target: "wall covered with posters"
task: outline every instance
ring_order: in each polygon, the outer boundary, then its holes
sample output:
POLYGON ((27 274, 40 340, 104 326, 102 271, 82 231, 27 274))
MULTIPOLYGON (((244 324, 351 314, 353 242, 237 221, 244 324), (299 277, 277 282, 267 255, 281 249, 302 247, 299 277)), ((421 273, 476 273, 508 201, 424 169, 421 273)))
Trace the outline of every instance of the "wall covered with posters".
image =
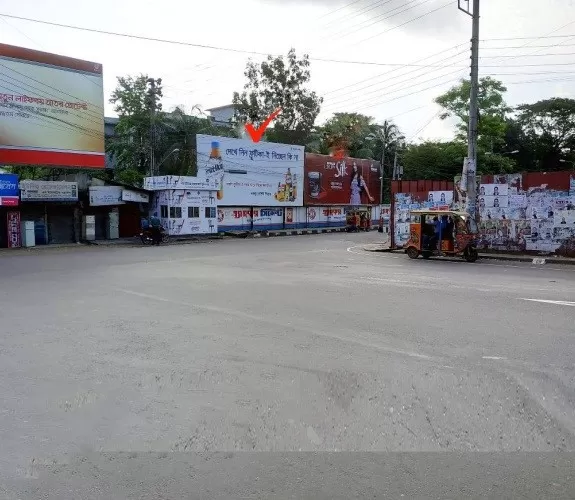
POLYGON ((380 163, 372 160, 348 158, 336 159, 330 156, 317 154, 306 153, 304 167, 305 178, 304 193, 304 205, 354 205, 379 204, 381 191, 380 176, 380 163))
MULTIPOLYGON (((480 235, 478 245, 480 250, 488 250, 508 252, 554 253, 559 255, 575 257, 575 172, 539 172, 477 177, 478 196, 477 201, 480 235)), ((413 191, 413 187, 394 193, 393 216, 394 227, 393 240, 396 247, 402 247, 409 238, 409 210, 424 208, 445 208, 443 201, 454 209, 463 209, 460 193, 457 188, 458 178, 455 178, 455 199, 451 191, 413 191)))
POLYGON ((532 173, 482 177, 479 189, 478 202, 481 235, 478 248, 505 251, 551 253, 567 256, 575 256, 575 174, 571 172, 554 172, 550 173, 532 173))

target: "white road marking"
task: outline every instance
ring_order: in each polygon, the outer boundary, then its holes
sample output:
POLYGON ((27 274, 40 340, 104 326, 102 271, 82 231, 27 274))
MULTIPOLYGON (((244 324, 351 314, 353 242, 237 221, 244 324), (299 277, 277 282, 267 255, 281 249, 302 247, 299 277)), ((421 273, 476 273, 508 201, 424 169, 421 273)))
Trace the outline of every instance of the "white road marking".
POLYGON ((495 360, 505 360, 508 358, 503 357, 491 356, 483 356, 482 359, 495 360))
POLYGON ((550 300, 539 299, 521 298, 520 300, 530 301, 535 302, 545 303, 559 305, 563 305, 575 307, 575 302, 568 301, 550 300))

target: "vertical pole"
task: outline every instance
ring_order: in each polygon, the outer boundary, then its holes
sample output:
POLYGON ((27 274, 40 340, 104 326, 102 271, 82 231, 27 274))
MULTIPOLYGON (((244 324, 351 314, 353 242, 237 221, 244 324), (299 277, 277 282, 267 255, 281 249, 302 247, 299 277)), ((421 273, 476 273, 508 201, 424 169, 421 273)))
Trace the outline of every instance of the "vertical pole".
POLYGON ((395 180, 398 178, 397 165, 397 151, 395 151, 394 158, 393 176, 394 181, 395 180))
POLYGON ((479 38, 480 16, 480 0, 473 0, 472 12, 466 11, 472 18, 471 58, 471 62, 470 85, 471 83, 468 135, 468 153, 467 182, 466 210, 472 218, 476 218, 476 179, 477 157, 478 123, 478 103, 479 81, 478 73, 479 67, 479 38))

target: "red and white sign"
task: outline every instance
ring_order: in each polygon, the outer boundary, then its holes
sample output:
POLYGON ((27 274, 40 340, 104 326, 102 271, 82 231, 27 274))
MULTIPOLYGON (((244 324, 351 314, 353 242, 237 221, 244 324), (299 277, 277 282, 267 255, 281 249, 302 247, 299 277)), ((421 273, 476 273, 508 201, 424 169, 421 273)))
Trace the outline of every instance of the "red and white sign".
POLYGON ((19 198, 17 197, 0 197, 0 206, 18 206, 19 202, 19 198))
POLYGON ((8 248, 21 248, 21 223, 20 212, 11 211, 7 213, 7 230, 8 248))

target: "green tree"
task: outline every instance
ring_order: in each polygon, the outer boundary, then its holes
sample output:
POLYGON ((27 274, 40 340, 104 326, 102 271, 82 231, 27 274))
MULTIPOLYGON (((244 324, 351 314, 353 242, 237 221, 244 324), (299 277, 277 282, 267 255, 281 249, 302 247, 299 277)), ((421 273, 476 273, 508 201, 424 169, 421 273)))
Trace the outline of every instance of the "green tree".
POLYGON ((398 126, 391 121, 386 120, 381 124, 376 124, 371 126, 372 132, 367 138, 374 143, 372 148, 375 159, 379 160, 383 168, 383 175, 390 175, 393 171, 394 158, 397 152, 399 154, 405 147, 405 138, 398 126))
POLYGON ((114 104, 114 109, 119 117, 119 121, 115 128, 115 135, 107 142, 107 151, 113 155, 116 164, 115 178, 123 182, 138 185, 142 183, 142 178, 150 172, 152 156, 157 157, 157 137, 162 125, 164 115, 161 111, 162 85, 161 79, 152 79, 146 75, 142 74, 136 77, 129 76, 117 78, 117 86, 110 98, 110 103, 114 104))
POLYGON ((288 53, 286 59, 281 56, 276 57, 268 56, 267 60, 258 65, 252 61, 248 62, 244 73, 247 81, 242 92, 233 92, 233 102, 235 109, 234 120, 241 123, 251 122, 258 125, 262 122, 274 111, 278 108, 283 109, 274 122, 273 128, 266 133, 266 139, 275 142, 282 142, 292 144, 303 144, 307 142, 315 121, 319 113, 322 100, 317 94, 307 88, 311 77, 309 56, 305 55, 298 60, 295 50, 291 49, 288 53))
POLYGON ((357 158, 373 158, 374 153, 373 149, 374 141, 369 139, 372 133, 373 118, 361 114, 340 112, 333 115, 323 126, 323 142, 322 149, 330 152, 336 149, 343 149, 347 155, 357 158))
MULTIPOLYGON (((479 110, 478 133, 478 171, 485 173, 498 173, 507 171, 514 168, 514 160, 501 154, 506 151, 505 139, 507 124, 506 119, 508 114, 511 110, 505 102, 504 95, 507 90, 502 82, 491 77, 484 77, 479 80, 478 106, 479 110), (494 171, 501 167, 501 171, 494 171)), ((436 98, 435 102, 444 108, 444 112, 440 115, 440 119, 457 118, 457 139, 461 141, 467 141, 468 131, 470 96, 470 80, 462 80, 460 84, 452 88, 442 95, 436 98)))
POLYGON ((409 144, 402 155, 402 165, 404 169, 403 179, 426 179, 453 180, 455 175, 461 174, 464 158, 467 153, 467 146, 461 141, 442 142, 432 141, 427 141, 420 144, 409 144))
POLYGON ((517 121, 530 146, 531 152, 535 162, 534 167, 539 170, 563 170, 569 162, 573 161, 572 155, 575 150, 575 100, 566 98, 553 98, 539 101, 533 104, 524 104, 517 107, 517 121))

